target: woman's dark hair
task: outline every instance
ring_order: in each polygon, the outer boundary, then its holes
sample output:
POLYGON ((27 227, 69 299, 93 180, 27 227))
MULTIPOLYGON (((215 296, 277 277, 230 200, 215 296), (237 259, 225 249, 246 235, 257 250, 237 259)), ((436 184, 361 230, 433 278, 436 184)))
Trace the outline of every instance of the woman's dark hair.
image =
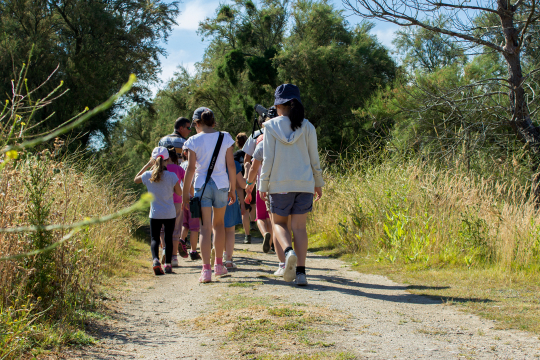
POLYGON ((174 164, 178 165, 178 156, 174 147, 169 147, 167 148, 169 155, 169 157, 173 163, 174 164))
POLYGON ((248 138, 248 137, 245 132, 240 132, 242 133, 237 134, 236 139, 236 144, 239 149, 242 149, 246 142, 248 138))
POLYGON ((301 127, 302 124, 305 117, 304 108, 302 104, 296 99, 291 99, 291 100, 282 105, 284 105, 290 107, 289 116, 288 116, 291 122, 291 127, 293 131, 301 127))
POLYGON ((213 112, 209 110, 206 111, 205 111, 201 114, 201 118, 200 120, 198 119, 194 121, 198 123, 201 122, 205 125, 210 127, 214 125, 215 123, 213 112))

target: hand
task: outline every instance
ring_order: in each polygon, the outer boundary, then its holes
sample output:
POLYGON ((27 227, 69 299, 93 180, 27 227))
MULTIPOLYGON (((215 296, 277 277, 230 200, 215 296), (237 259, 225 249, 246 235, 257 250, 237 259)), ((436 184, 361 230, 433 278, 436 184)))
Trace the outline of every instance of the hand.
POLYGON ((252 185, 248 185, 245 190, 246 193, 250 193, 251 194, 253 189, 255 185, 256 184, 250 184, 252 185))
POLYGON ((314 201, 318 201, 322 196, 322 188, 320 187, 315 187, 315 190, 314 191, 315 197, 314 201))
POLYGON ((268 193, 266 192, 259 192, 260 196, 263 201, 267 201, 267 199, 268 193))
POLYGON ((182 207, 184 210, 188 210, 190 209, 189 204, 189 200, 185 201, 186 197, 183 197, 182 202, 182 207))
POLYGON ((235 203, 236 201, 236 192, 234 191, 229 191, 229 201, 228 205, 231 205, 235 203))
POLYGON ((251 204, 252 198, 252 194, 250 191, 248 194, 247 192, 244 202, 246 204, 251 204))

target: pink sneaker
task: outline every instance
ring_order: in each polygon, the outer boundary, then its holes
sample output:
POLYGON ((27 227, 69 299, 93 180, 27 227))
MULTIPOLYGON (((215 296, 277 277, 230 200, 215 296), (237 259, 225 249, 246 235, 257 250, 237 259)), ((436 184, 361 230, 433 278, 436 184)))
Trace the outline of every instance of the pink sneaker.
POLYGON ((211 277, 212 275, 212 271, 208 269, 203 269, 201 272, 201 277, 200 275, 199 282, 202 283, 208 283, 212 281, 211 277))
POLYGON ((214 267, 214 273, 216 276, 220 276, 225 275, 228 273, 227 268, 222 265, 215 264, 214 267))

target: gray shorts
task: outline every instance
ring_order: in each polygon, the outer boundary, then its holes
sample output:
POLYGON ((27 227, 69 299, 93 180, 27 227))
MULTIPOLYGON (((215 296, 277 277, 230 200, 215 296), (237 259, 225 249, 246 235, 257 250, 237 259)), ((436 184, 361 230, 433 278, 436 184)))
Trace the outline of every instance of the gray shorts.
POLYGON ((283 194, 269 194, 270 212, 282 216, 296 215, 305 214, 312 211, 313 203, 313 193, 293 192, 283 194))

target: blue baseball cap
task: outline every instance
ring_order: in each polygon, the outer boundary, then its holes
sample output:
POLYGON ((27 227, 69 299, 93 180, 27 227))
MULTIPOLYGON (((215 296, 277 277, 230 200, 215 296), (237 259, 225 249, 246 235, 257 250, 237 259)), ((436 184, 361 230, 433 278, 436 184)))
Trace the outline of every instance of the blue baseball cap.
POLYGON ((199 107, 194 111, 192 120, 194 121, 196 120, 200 120, 202 115, 205 111, 210 111, 213 115, 213 111, 210 109, 206 107, 199 107))
POLYGON ((284 104, 293 99, 298 100, 301 104, 300 92, 299 88, 295 85, 291 84, 283 84, 278 86, 275 92, 275 100, 274 105, 279 105, 284 104))

